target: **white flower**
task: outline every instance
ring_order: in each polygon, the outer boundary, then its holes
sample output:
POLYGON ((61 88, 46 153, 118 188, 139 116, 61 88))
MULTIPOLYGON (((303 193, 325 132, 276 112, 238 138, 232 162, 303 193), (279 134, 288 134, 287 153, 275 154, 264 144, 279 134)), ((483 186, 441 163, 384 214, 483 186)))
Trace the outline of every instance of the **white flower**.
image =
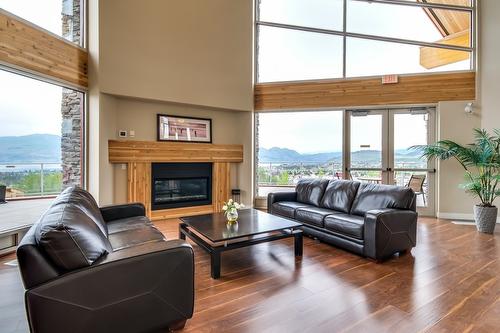
POLYGON ((245 206, 242 202, 240 205, 240 209, 245 208, 245 206))
POLYGON ((229 199, 228 202, 229 206, 230 205, 233 203, 233 199, 229 199))
POLYGON ((240 209, 241 207, 242 206, 238 203, 236 201, 234 205, 236 209, 240 209))
POLYGON ((222 208, 223 211, 226 211, 228 208, 227 204, 226 206, 225 204, 222 208))

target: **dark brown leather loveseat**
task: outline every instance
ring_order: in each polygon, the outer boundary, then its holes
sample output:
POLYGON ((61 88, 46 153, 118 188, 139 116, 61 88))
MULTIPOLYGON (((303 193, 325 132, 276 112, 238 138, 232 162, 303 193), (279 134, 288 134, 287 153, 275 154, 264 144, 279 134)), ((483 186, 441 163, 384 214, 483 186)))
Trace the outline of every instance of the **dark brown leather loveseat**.
POLYGON ((192 316, 194 297, 194 264, 192 247, 182 240, 167 241, 145 216, 145 210, 142 204, 117 205, 100 208, 89 193, 77 187, 72 187, 65 190, 23 238, 17 250, 17 256, 22 277, 26 290, 25 296, 26 310, 31 331, 44 333, 71 332, 148 332, 163 329, 182 327, 186 320, 192 316))
POLYGON ((409 188, 396 186, 365 183, 345 180, 330 180, 304 179, 298 182, 295 192, 285 192, 269 193, 268 198, 268 212, 296 220, 303 223, 303 232, 326 242, 364 256, 378 260, 382 260, 398 252, 409 250, 416 245, 416 232, 417 218, 415 193, 409 188))

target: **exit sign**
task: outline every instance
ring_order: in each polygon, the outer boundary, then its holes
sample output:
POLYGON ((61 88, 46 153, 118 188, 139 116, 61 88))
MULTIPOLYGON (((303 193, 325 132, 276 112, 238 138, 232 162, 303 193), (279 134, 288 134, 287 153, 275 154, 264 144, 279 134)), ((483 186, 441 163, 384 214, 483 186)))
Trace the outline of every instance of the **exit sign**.
POLYGON ((398 76, 396 75, 385 75, 383 76, 382 77, 382 84, 393 84, 398 83, 398 76))

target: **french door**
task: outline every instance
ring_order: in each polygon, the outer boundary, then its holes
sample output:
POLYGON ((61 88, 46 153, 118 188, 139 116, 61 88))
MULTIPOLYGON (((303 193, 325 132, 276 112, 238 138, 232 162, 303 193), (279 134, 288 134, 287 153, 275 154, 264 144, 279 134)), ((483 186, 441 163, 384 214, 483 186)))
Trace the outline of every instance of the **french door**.
POLYGON ((435 216, 435 186, 435 166, 433 161, 427 161, 420 158, 420 153, 411 147, 427 144, 435 141, 435 108, 406 108, 404 109, 374 110, 350 110, 346 112, 346 136, 344 162, 346 169, 346 175, 352 179, 363 182, 387 184, 411 187, 417 194, 417 209, 421 215, 435 216))

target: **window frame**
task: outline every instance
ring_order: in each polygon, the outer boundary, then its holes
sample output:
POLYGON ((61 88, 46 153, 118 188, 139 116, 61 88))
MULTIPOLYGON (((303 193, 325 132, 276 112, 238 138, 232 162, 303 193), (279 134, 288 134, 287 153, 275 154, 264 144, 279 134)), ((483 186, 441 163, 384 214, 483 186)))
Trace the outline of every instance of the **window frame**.
MULTIPOLYGON (((258 60, 259 52, 259 27, 263 26, 331 35, 341 36, 343 39, 342 77, 333 79, 344 79, 359 78, 358 76, 346 76, 347 61, 346 57, 347 53, 347 37, 365 40, 370 40, 403 44, 424 47, 428 47, 449 50, 464 51, 470 53, 470 69, 465 70, 447 71, 442 71, 438 73, 450 73, 476 71, 477 64, 476 45, 476 18, 477 12, 476 0, 471 0, 471 6, 464 6, 438 3, 418 2, 414 2, 402 0, 351 0, 360 2, 402 6, 410 6, 424 8, 460 11, 470 13, 470 46, 466 47, 454 45, 449 45, 432 42, 424 42, 415 40, 359 33, 347 32, 347 0, 343 0, 343 14, 342 31, 326 29, 263 21, 260 20, 260 0, 255 0, 254 17, 255 15, 254 28, 254 82, 257 84, 263 83, 286 82, 311 81, 311 79, 286 81, 259 81, 259 64, 258 60)), ((418 73, 395 73, 399 75, 416 75, 434 72, 420 72, 418 73)), ((366 76, 359 76, 365 78, 374 77, 374 75, 368 75, 366 76)), ((384 74, 375 75, 376 78, 384 74)))
MULTIPOLYGON (((88 188, 89 180, 89 130, 88 126, 89 112, 89 87, 81 85, 23 67, 8 63, 0 62, 0 70, 9 72, 13 74, 22 76, 64 88, 76 91, 82 95, 81 106, 81 155, 80 159, 81 175, 80 184, 82 188, 88 188)), ((13 18, 47 35, 55 38, 77 49, 84 50, 88 55, 88 12, 89 0, 79 0, 80 4, 80 42, 76 43, 46 29, 26 19, 4 9, 0 7, 0 13, 13 18)))

